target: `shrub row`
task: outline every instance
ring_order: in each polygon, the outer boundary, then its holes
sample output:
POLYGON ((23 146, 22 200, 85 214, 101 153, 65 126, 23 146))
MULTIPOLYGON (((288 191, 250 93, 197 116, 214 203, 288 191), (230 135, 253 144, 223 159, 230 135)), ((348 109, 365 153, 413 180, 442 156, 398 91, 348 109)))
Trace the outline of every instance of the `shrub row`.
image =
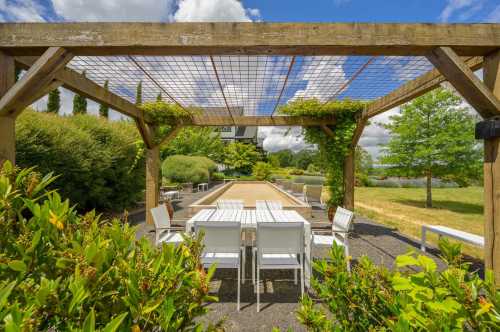
POLYGON ((42 173, 54 172, 58 177, 55 182, 61 194, 77 204, 78 210, 88 210, 94 208, 101 210, 120 210, 130 206, 140 199, 145 187, 145 172, 142 143, 135 127, 127 122, 112 122, 90 115, 81 115, 66 117, 26 110, 17 120, 16 133, 17 164, 22 167, 36 166, 38 171, 42 173))

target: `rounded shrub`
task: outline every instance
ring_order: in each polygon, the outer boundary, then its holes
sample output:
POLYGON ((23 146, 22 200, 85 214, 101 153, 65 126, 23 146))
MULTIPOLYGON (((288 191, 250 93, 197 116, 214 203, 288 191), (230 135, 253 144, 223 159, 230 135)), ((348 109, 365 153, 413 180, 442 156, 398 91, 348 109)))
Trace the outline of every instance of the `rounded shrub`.
POLYGON ((257 162, 253 167, 252 174, 256 179, 261 181, 265 180, 269 180, 272 172, 272 167, 269 163, 261 162, 257 162))
POLYGON ((197 183, 208 182, 211 173, 213 173, 216 169, 216 164, 208 158, 195 156, 174 155, 167 158, 162 165, 162 176, 175 183, 187 183, 185 182, 197 183))
POLYGON ((25 111, 16 122, 16 162, 21 167, 36 167, 39 172, 44 173, 53 172, 58 177, 54 184, 62 195, 76 204, 79 210, 88 210, 94 208, 101 210, 120 210, 130 206, 141 199, 145 186, 145 172, 142 142, 135 127, 129 122, 113 122, 90 115, 80 115, 68 117, 30 111, 25 111))

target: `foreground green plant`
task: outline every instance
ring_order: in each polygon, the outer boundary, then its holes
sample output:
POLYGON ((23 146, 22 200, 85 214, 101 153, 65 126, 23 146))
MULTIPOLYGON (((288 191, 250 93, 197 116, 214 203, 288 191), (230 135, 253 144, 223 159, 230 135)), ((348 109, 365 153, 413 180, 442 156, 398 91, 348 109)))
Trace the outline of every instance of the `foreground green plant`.
POLYGON ((67 200, 63 201, 57 192, 47 190, 47 186, 55 179, 50 174, 43 177, 32 169, 18 170, 7 162, 0 172, 0 260, 0 330, 11 331, 33 331, 44 330, 67 331, 135 331, 160 329, 166 331, 201 330, 195 319, 208 311, 202 304, 216 299, 208 295, 208 286, 213 270, 206 272, 201 268, 199 258, 201 250, 199 239, 186 238, 186 243, 177 247, 164 245, 160 250, 152 246, 147 239, 135 240, 135 229, 116 219, 110 222, 102 220, 92 212, 79 216, 67 200))
POLYGON ((324 303, 332 315, 328 315, 307 296, 302 299, 297 319, 312 331, 460 331, 464 330, 485 331, 498 331, 500 327, 500 291, 495 289, 492 273, 487 271, 485 280, 481 279, 476 272, 469 271, 469 266, 461 261, 460 246, 442 239, 439 246, 447 267, 444 271, 439 272, 435 262, 426 256, 411 252, 396 258, 396 268, 393 272, 375 265, 366 257, 362 257, 351 273, 347 271, 342 247, 334 246, 330 253, 330 261, 322 260, 314 263, 314 268, 318 275, 311 283, 320 301, 324 303))

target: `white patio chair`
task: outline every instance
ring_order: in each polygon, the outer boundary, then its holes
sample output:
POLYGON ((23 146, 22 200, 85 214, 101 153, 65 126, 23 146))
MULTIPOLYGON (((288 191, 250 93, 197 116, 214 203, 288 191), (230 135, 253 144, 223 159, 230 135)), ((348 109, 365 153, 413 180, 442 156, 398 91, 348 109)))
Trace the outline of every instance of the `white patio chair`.
POLYGON ((180 232, 171 232, 177 230, 183 231, 185 227, 172 227, 171 222, 166 206, 162 204, 150 210, 153 218, 155 229, 155 244, 156 246, 162 243, 174 244, 177 245, 183 242, 184 240, 180 232))
POLYGON ((257 301, 257 312, 260 312, 260 270, 265 269, 290 269, 294 270, 294 281, 297 285, 297 271, 300 271, 301 285, 301 293, 304 294, 304 227, 303 223, 297 222, 257 222, 256 246, 253 250, 252 263, 252 279, 256 285, 257 301), (255 272, 258 274, 255 282, 255 272))
POLYGON ((259 210, 282 210, 282 203, 281 201, 265 200, 257 200, 256 203, 256 209, 259 210))
POLYGON ((322 200, 322 196, 323 186, 321 185, 304 185, 303 189, 303 193, 304 201, 310 205, 314 203, 319 203, 319 207, 324 208, 325 206, 324 202, 322 200))
POLYGON ((345 209, 341 207, 338 207, 335 214, 332 224, 332 230, 327 232, 332 234, 325 235, 321 235, 321 233, 325 233, 325 231, 314 231, 313 230, 311 242, 313 246, 322 247, 332 247, 334 242, 338 245, 343 246, 346 259, 348 272, 350 271, 349 252, 348 234, 353 220, 354 214, 352 211, 345 209))
POLYGON ((216 203, 217 209, 221 209, 238 210, 243 210, 244 208, 244 202, 241 200, 218 200, 216 203))
POLYGON ((244 247, 241 246, 241 226, 240 222, 217 221, 201 221, 195 223, 195 233, 204 232, 204 236, 203 241, 204 247, 201 259, 203 266, 207 268, 213 264, 217 264, 217 268, 233 269, 237 269, 237 310, 240 311, 240 285, 244 280, 244 268, 245 264, 244 247))

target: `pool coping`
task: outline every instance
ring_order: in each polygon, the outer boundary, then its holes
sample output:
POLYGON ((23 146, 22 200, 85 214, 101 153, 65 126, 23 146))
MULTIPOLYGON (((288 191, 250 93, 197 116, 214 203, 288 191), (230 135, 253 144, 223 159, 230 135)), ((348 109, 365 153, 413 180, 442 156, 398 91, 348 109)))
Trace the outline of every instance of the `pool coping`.
MULTIPOLYGON (((274 184, 268 181, 249 181, 235 180, 223 185, 223 186, 201 198, 194 202, 188 206, 188 214, 190 218, 199 211, 203 209, 215 209, 217 205, 213 204, 201 204, 207 200, 211 200, 215 201, 216 198, 226 191, 233 185, 239 183, 264 183, 269 185, 275 190, 286 197, 290 200, 296 204, 289 206, 285 206, 282 208, 289 210, 295 210, 305 218, 310 218, 312 215, 312 209, 310 205, 300 200, 289 193, 280 188, 274 184)), ((246 207, 246 205, 244 209, 255 208, 255 206, 246 207)))

